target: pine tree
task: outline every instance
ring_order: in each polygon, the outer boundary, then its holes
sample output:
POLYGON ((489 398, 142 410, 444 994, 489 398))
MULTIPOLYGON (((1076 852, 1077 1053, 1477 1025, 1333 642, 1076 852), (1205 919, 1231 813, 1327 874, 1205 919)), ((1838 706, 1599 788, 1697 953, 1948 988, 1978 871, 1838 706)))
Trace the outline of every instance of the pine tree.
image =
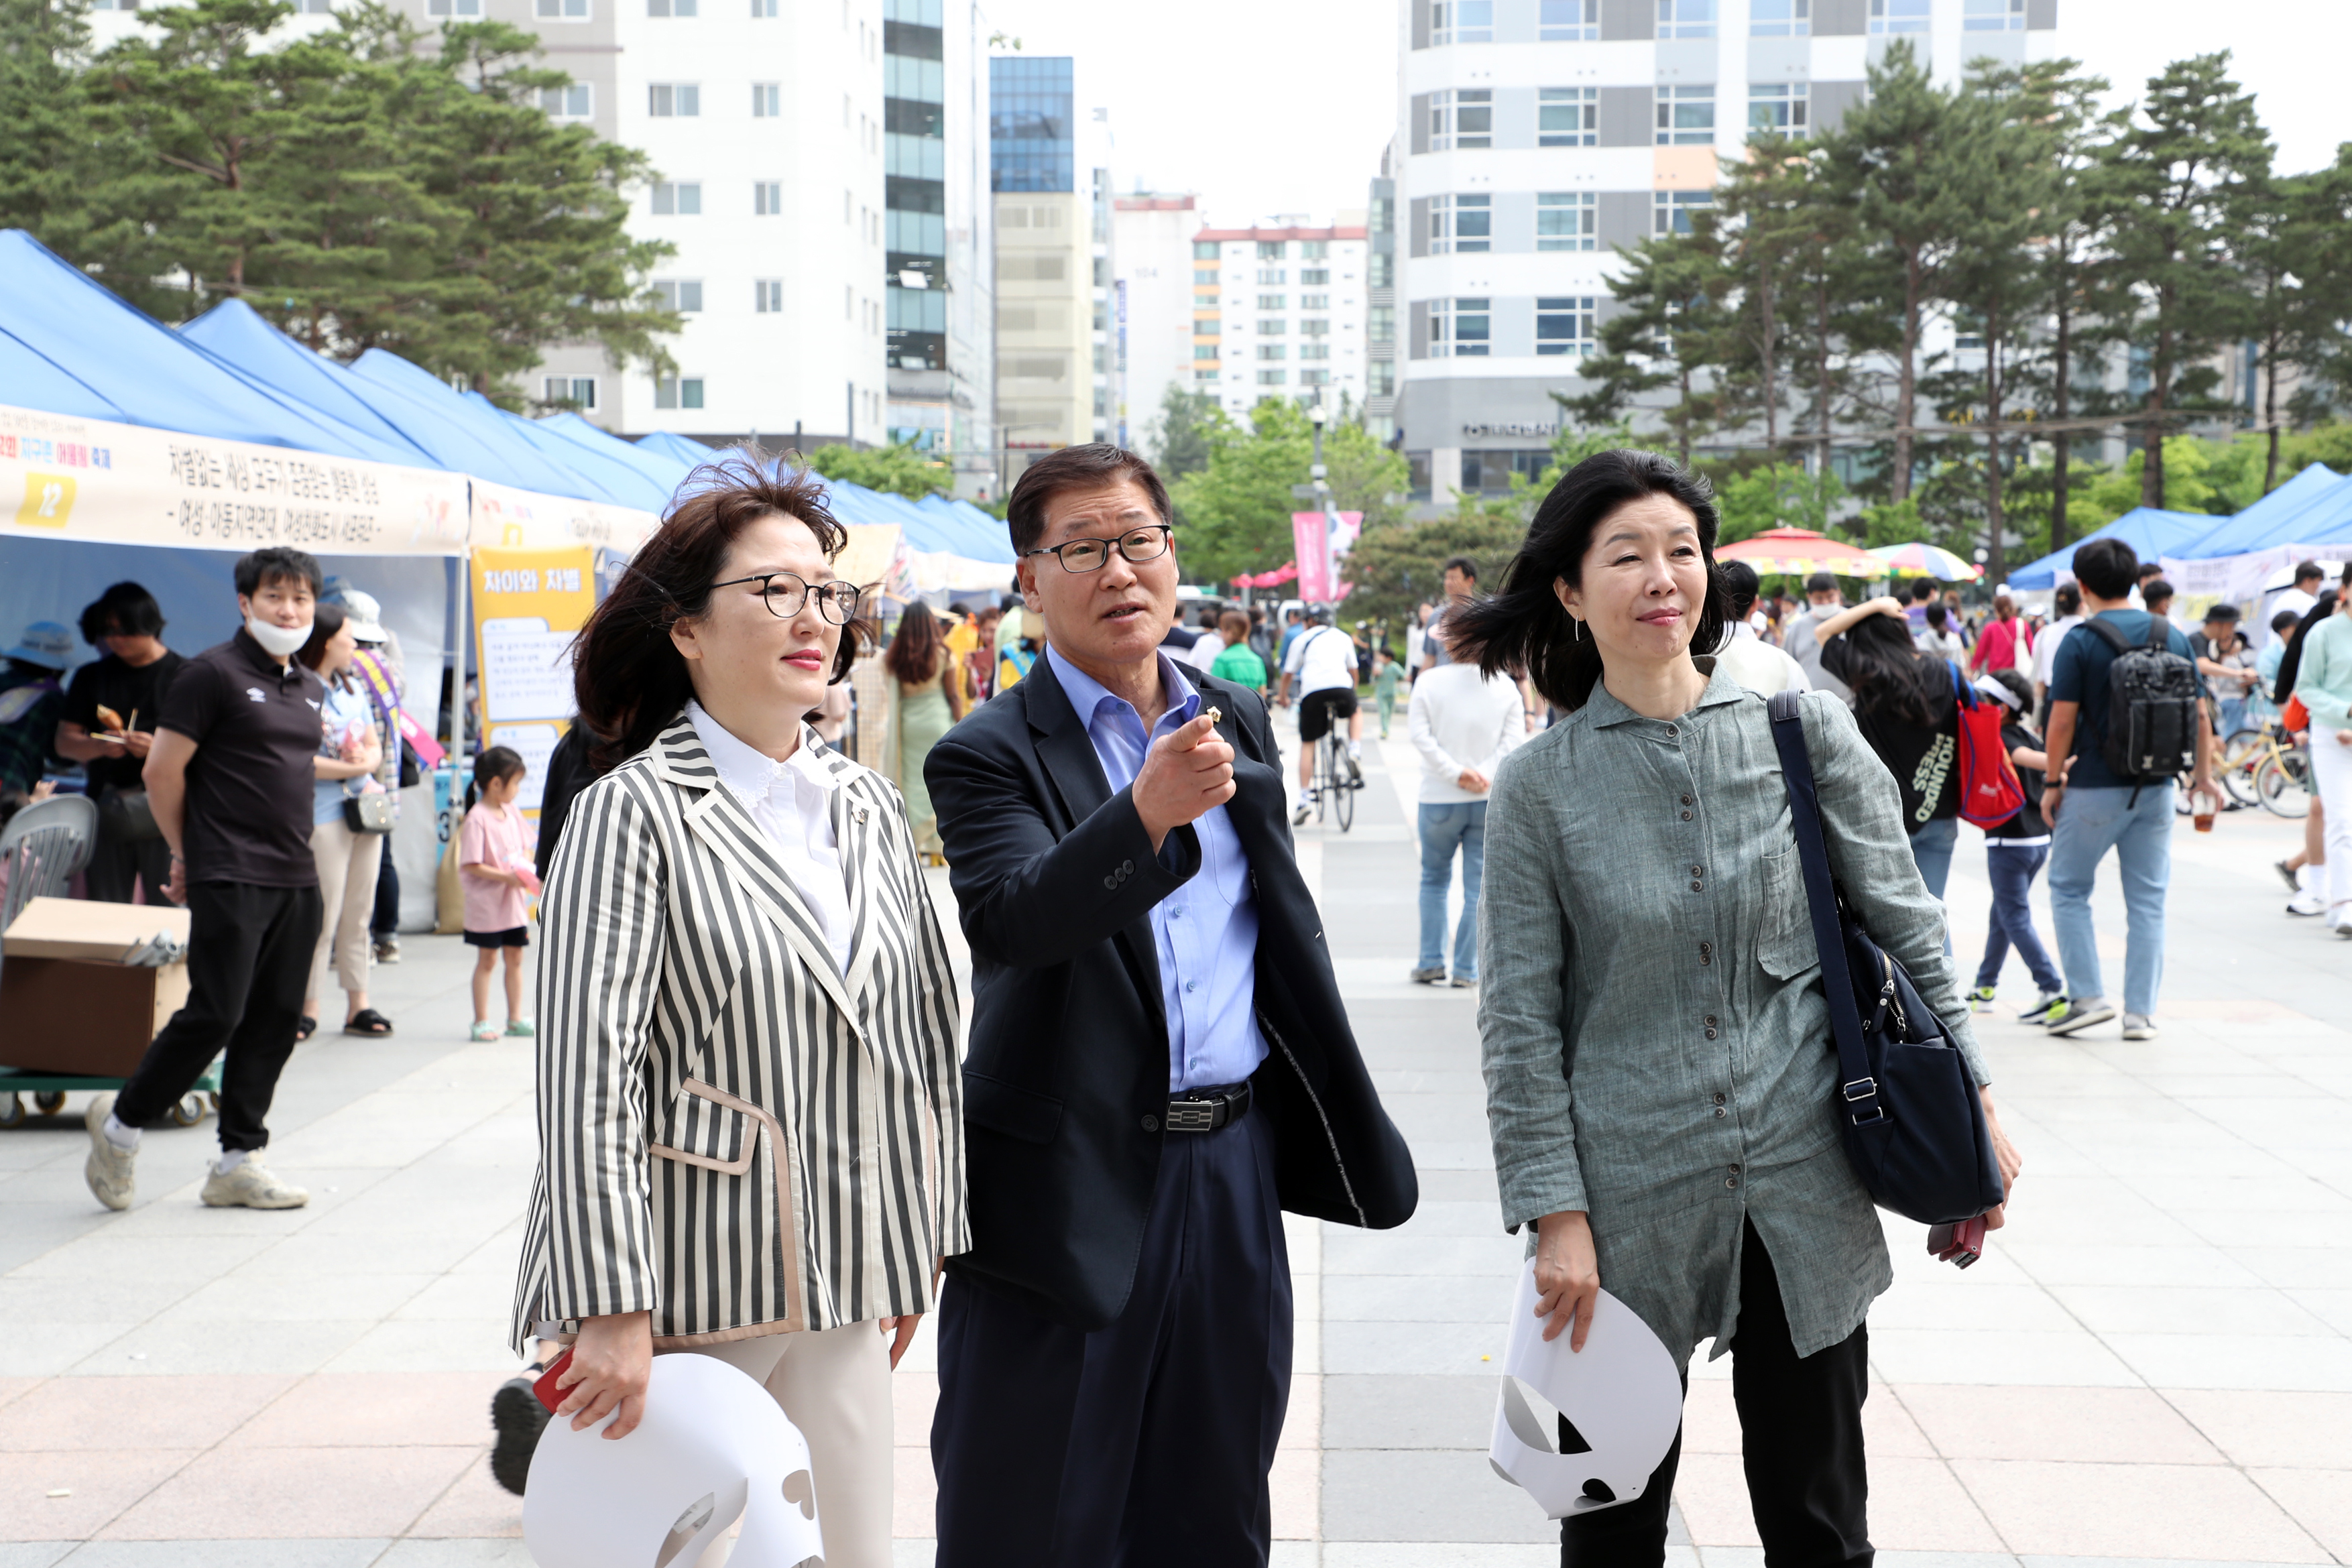
POLYGON ((1717 423, 1721 407, 1716 387, 1700 385, 1703 375, 1720 363, 1724 346, 1719 302, 1727 280, 1704 218, 1697 232, 1651 236, 1619 256, 1627 271, 1605 281, 1618 310, 1600 326, 1601 354, 1584 360, 1580 372, 1590 390, 1576 395, 1559 394, 1557 401, 1572 418, 1589 425, 1613 425, 1646 393, 1672 386, 1676 400, 1657 414, 1674 434, 1680 460, 1687 466, 1696 434, 1717 423))

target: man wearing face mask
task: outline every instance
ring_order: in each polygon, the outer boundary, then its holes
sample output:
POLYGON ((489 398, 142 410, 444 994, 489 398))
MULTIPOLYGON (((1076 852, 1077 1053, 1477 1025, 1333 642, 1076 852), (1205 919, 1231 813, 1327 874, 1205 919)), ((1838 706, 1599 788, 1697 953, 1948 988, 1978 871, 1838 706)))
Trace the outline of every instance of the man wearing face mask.
POLYGON ((92 1148, 84 1171, 92 1193, 111 1210, 131 1207, 140 1129, 164 1114, 225 1049, 219 1110, 221 1152, 201 1195, 205 1206, 289 1209, 307 1203, 307 1193, 277 1178, 258 1159, 269 1138, 264 1123, 278 1076, 294 1045, 322 909, 310 840, 324 692, 319 677, 293 657, 309 638, 322 573, 315 559, 301 550, 272 547, 244 556, 234 570, 243 628, 229 641, 188 660, 168 689, 142 778, 154 818, 172 851, 168 897, 190 908, 189 998, 155 1039, 120 1093, 98 1093, 86 1116, 92 1148))

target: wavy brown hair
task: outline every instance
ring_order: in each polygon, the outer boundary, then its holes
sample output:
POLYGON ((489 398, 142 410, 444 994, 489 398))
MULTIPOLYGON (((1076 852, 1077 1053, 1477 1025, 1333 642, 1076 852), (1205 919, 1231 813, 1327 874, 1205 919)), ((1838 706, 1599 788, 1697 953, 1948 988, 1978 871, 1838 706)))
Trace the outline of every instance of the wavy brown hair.
MULTIPOLYGON (((698 467, 683 485, 656 532, 640 548, 609 594, 592 612, 574 646, 574 684, 579 716, 591 733, 590 763, 600 775, 643 750, 680 714, 693 692, 686 663, 670 640, 674 624, 703 615, 735 540, 752 524, 772 514, 794 517, 808 526, 829 559, 839 555, 849 537, 824 505, 824 481, 811 471, 792 469, 746 450, 698 467)), ((846 679, 866 625, 856 619, 844 627, 830 681, 846 679)))
POLYGON ((902 685, 920 685, 940 676, 946 656, 945 639, 937 618, 924 602, 916 600, 907 605, 896 634, 883 655, 885 665, 902 685))

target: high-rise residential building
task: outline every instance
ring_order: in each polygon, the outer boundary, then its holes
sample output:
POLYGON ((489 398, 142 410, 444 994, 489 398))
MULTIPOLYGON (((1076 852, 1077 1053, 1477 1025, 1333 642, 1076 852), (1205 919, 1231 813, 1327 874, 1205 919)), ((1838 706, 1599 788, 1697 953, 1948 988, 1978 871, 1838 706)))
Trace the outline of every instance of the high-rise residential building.
POLYGON ((1024 454, 1093 440, 1096 425, 1095 379, 1095 179, 1079 183, 1073 59, 1014 55, 991 58, 990 149, 994 223, 996 298, 996 418, 1001 443, 1010 455, 1002 478, 1008 487, 1025 465, 1024 454))
POLYGON ((1976 57, 2021 61, 2056 57, 2058 0, 1400 0, 1400 127, 1389 161, 1404 258, 1398 301, 1402 373, 1393 413, 1412 468, 1415 498, 1444 507, 1456 491, 1502 493, 1512 472, 1539 471, 1559 423, 1551 391, 1578 389, 1577 361, 1596 350, 1616 251, 1649 235, 1687 229, 1694 213, 1711 204, 1719 156, 1736 155, 1752 127, 1801 134, 1833 123, 1865 94, 1867 66, 1906 37, 1947 83, 1976 57))
POLYGON ((887 317, 887 434, 950 464, 962 494, 992 495, 994 481, 994 314, 983 21, 974 0, 884 0, 885 286, 887 317))
POLYGON ((547 64, 574 79, 543 94, 547 113, 647 153, 658 180, 632 193, 631 233, 677 247, 656 270, 654 290, 684 316, 684 329, 666 344, 676 367, 657 377, 642 365, 616 368, 594 344, 552 349, 526 390, 549 402, 570 402, 602 426, 632 434, 664 429, 721 443, 754 434, 771 444, 883 440, 887 421, 883 0, 817 5, 779 0, 402 0, 425 26, 487 18, 530 28, 541 39, 547 64))
POLYGON ((1117 260, 1113 364, 1118 373, 1119 402, 1116 412, 1125 432, 1119 439, 1131 444, 1144 442, 1170 389, 1193 390, 1194 294, 1191 243, 1200 222, 1193 196, 1136 193, 1114 200, 1114 246, 1117 260))
POLYGON ((1360 408, 1365 397, 1368 230, 1360 222, 1318 226, 1284 215, 1267 225, 1236 229, 1202 228, 1194 235, 1196 389, 1215 392, 1227 413, 1245 421, 1249 409, 1263 398, 1287 397, 1336 409, 1345 402, 1360 408), (1200 307, 1213 299, 1215 314, 1200 307))

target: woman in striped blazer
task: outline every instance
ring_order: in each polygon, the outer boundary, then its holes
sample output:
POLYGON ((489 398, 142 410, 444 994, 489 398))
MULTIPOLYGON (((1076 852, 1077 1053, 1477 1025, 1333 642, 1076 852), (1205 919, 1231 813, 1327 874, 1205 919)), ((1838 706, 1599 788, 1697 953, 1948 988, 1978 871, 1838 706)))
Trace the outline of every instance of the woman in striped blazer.
POLYGON ((764 1384, 807 1438, 830 1568, 887 1565, 890 1553, 891 1369, 933 1301, 940 1259, 967 1249, 955 984, 898 791, 824 744, 801 718, 849 668, 857 592, 829 564, 845 541, 811 476, 773 478, 733 462, 677 505, 588 622, 575 662, 578 706, 609 771, 572 805, 544 895, 538 1073, 541 1164, 528 1218, 513 1333, 575 1341, 559 1414, 581 1427, 619 1409, 606 1437, 624 1437, 640 1417, 651 1355, 689 1350, 724 1358, 764 1384))

